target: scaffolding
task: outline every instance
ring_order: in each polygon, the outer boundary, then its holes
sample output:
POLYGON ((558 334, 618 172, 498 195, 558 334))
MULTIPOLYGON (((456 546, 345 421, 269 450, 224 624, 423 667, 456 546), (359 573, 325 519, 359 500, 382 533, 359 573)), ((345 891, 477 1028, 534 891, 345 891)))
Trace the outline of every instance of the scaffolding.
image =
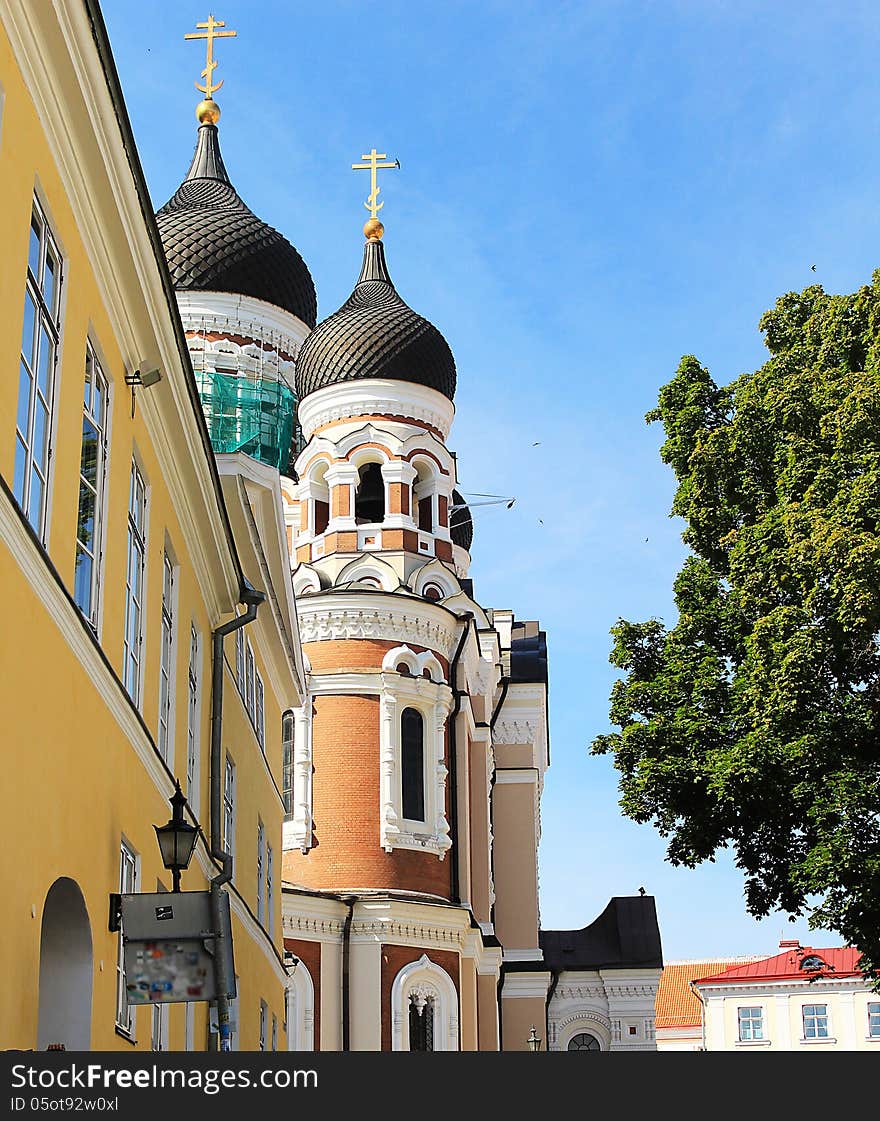
POLYGON ((210 323, 203 321, 195 337, 189 339, 196 381, 213 449, 215 454, 244 453, 289 476, 303 442, 296 416, 297 397, 282 373, 278 339, 259 325, 227 321, 221 326, 213 316, 210 323), (254 342, 234 356, 208 351, 207 334, 219 328, 239 334, 243 327, 254 342))

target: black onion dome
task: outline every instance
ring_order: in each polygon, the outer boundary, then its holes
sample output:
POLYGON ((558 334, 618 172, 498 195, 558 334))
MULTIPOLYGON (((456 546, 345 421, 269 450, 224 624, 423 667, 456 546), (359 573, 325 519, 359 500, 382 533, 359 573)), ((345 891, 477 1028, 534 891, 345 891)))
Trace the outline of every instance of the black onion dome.
POLYGON ((220 153, 216 124, 200 125, 196 150, 188 175, 172 198, 158 211, 156 217, 174 287, 183 290, 209 290, 236 293, 260 299, 294 314, 311 328, 316 324, 317 310, 314 283, 304 260, 282 234, 253 215, 232 186, 220 153))
POLYGON ((460 492, 455 488, 452 493, 452 501, 453 509, 449 519, 450 535, 453 543, 469 551, 473 540, 473 521, 471 512, 460 492))
POLYGON ((410 382, 434 389, 453 400, 456 384, 455 362, 448 344, 436 327, 409 308, 396 291, 388 273, 382 241, 367 241, 362 270, 351 296, 339 310, 322 322, 303 344, 297 359, 296 382, 299 399, 327 386, 344 382, 375 378, 410 382))

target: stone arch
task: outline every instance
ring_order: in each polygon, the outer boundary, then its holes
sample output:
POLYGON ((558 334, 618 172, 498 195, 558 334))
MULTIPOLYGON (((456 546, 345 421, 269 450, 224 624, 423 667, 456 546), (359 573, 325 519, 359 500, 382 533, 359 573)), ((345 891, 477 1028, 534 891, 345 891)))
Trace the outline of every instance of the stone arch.
POLYGON ((311 1052, 315 1050, 314 1030, 315 1000, 314 982, 309 971, 304 962, 300 959, 287 983, 287 1018, 288 1050, 293 1051, 311 1052))
POLYGON ((92 937, 88 913, 80 887, 74 880, 62 876, 51 885, 44 904, 41 927, 37 1048, 42 1051, 52 1044, 62 1044, 66 1050, 85 1051, 90 1050, 93 979, 93 956, 92 937))
POLYGON ((453 981, 447 972, 423 954, 418 960, 403 967, 396 976, 391 989, 392 1051, 406 1051, 410 1050, 409 1029, 409 1003, 412 996, 432 999, 434 1009, 434 1051, 459 1051, 458 1006, 458 994, 453 981))
POLYGON ((598 1040, 601 1051, 609 1051, 611 1046, 611 1027, 610 1020, 595 1009, 575 1009, 556 1022, 556 1038, 553 1050, 560 1051, 567 1051, 569 1042, 578 1034, 585 1033, 593 1036, 598 1040))
POLYGON ((394 568, 386 561, 380 557, 358 557, 346 564, 339 573, 334 583, 338 586, 366 578, 376 579, 383 591, 394 592, 400 584, 398 575, 394 568))

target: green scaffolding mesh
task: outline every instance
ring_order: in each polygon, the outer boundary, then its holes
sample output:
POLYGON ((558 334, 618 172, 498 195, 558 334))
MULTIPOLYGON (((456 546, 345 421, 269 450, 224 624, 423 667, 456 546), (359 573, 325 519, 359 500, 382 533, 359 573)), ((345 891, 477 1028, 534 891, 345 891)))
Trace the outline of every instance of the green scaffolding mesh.
POLYGON ((213 448, 216 454, 243 452, 288 475, 301 443, 296 417, 296 398, 294 392, 283 380, 258 374, 228 374, 197 368, 195 374, 213 448))

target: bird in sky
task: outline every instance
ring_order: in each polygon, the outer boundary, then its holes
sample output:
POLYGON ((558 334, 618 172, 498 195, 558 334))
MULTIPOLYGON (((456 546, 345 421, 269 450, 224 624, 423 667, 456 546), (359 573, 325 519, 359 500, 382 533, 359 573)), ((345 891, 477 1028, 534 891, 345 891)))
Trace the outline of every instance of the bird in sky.
POLYGON ((816 271, 816 264, 813 264, 809 267, 811 267, 811 271, 816 271))
POLYGON ((640 886, 638 890, 641 896, 645 896, 646 893, 646 889, 642 886, 640 886))
POLYGON ((533 448, 534 447, 539 446, 541 442, 539 441, 532 443, 533 448))

